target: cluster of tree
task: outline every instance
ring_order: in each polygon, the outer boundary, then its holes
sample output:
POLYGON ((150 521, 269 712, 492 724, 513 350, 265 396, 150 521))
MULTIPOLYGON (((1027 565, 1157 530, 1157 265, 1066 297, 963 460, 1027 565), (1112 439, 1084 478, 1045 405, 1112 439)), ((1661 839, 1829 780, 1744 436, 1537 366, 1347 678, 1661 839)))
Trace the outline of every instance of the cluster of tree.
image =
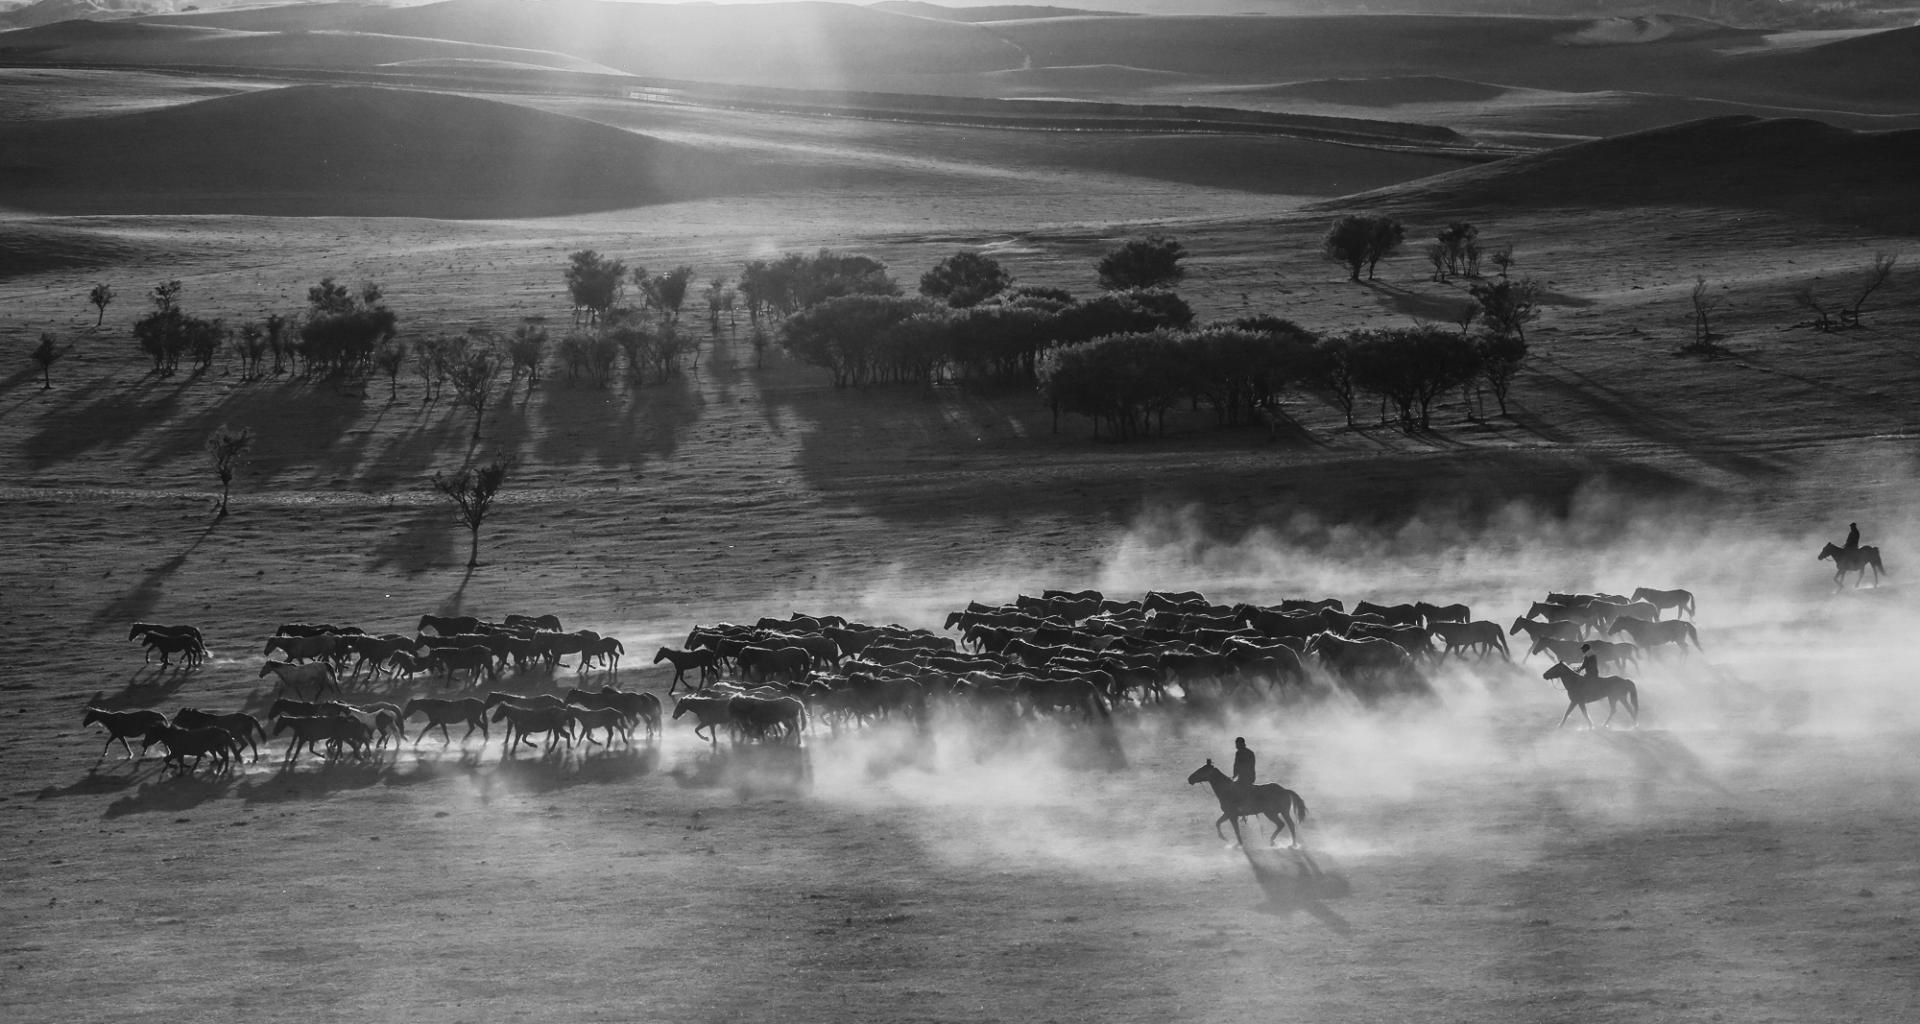
MULTIPOLYGON (((604 257, 590 249, 572 253, 564 274, 575 308, 575 330, 559 342, 555 349, 567 371, 570 384, 583 377, 603 388, 614 379, 617 366, 624 365, 626 380, 635 385, 662 383, 679 371, 682 358, 697 351, 698 339, 680 330, 680 319, 698 272, 686 264, 655 275, 642 265, 628 269, 623 261, 604 257), (624 281, 631 282, 642 302, 638 308, 619 306, 624 281)), ((746 284, 736 291, 723 277, 709 281, 706 299, 711 323, 716 332, 722 312, 731 313, 746 284)), ((537 378, 537 367, 528 363, 530 384, 537 378)))
POLYGON ((1276 412, 1284 390, 1310 384, 1317 379, 1319 363, 1314 336, 1290 322, 1271 318, 1257 318, 1194 330, 1165 327, 1143 332, 1115 334, 1052 348, 1039 360, 1038 386, 1054 412, 1056 430, 1061 412, 1087 416, 1094 421, 1096 437, 1104 424, 1114 438, 1125 440, 1155 429, 1164 433, 1166 411, 1183 402, 1208 405, 1221 426, 1237 426, 1276 412))
POLYGON ((162 375, 171 375, 185 358, 190 358, 196 368, 205 369, 211 365, 227 335, 224 321, 217 319, 210 320, 188 315, 179 304, 181 281, 173 280, 157 285, 149 295, 155 309, 134 324, 133 333, 140 351, 152 360, 154 371, 162 375))
POLYGON ((308 304, 296 349, 308 376, 364 376, 375 367, 375 356, 381 347, 395 339, 398 329, 397 316, 384 305, 381 287, 368 281, 357 292, 329 277, 307 290, 308 304))
POLYGON ((1112 292, 1082 301, 1052 289, 1016 289, 985 303, 958 309, 928 299, 883 295, 852 295, 827 300, 794 313, 782 324, 780 343, 797 360, 829 370, 836 388, 879 383, 927 384, 939 381, 1031 383, 1041 354, 1049 349, 1105 336, 1188 326, 1193 318, 1190 308, 1173 293, 1146 291, 1112 292))
POLYGON ((791 252, 774 261, 754 260, 744 265, 737 289, 751 319, 757 322, 764 316, 784 317, 832 299, 853 296, 899 296, 902 290, 882 263, 864 255, 836 253, 824 248, 812 256, 791 252))
POLYGON ((1372 280, 1378 262, 1396 252, 1405 238, 1405 227, 1395 218, 1374 214, 1354 214, 1341 217, 1330 226, 1322 240, 1322 257, 1348 267, 1350 280, 1358 281, 1363 267, 1367 272, 1368 278, 1372 280))

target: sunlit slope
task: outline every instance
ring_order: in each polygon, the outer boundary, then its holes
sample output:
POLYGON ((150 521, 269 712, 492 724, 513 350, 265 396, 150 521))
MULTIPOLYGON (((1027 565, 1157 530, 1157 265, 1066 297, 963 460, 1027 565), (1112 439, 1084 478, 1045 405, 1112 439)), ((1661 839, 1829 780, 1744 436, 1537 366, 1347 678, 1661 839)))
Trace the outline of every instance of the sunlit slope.
POLYGON ((0 202, 9 207, 55 213, 227 213, 475 218, 530 216, 637 206, 723 188, 732 166, 697 150, 571 117, 466 97, 359 87, 304 86, 226 97, 139 113, 0 126, 0 202))
MULTIPOLYGON (((1224 83, 1277 86, 1323 79, 1409 81, 1425 76, 1496 85, 1577 92, 1612 90, 1805 105, 1867 103, 1879 107, 1920 102, 1920 29, 1895 30, 1786 53, 1753 52, 1764 43, 1764 33, 1681 19, 1656 20, 1662 32, 1628 31, 1644 23, 1623 20, 1397 15, 1313 17, 1089 17, 1010 22, 991 27, 1031 56, 1035 68, 1112 64, 1224 83)), ((1401 102, 1418 98, 1383 86, 1401 102)), ((1455 98, 1453 89, 1432 98, 1455 98)))
POLYGON ((167 23, 251 30, 296 31, 308 15, 317 27, 561 52, 636 74, 706 81, 826 87, 857 86, 877 76, 967 74, 1021 67, 1021 52, 994 34, 968 24, 914 17, 845 4, 809 3, 723 5, 622 3, 605 0, 449 0, 443 3, 394 9, 358 8, 351 18, 325 6, 186 15, 163 19, 167 23))
POLYGON ((1730 116, 1691 122, 1512 158, 1383 189, 1354 199, 1397 202, 1432 210, 1513 207, 1592 209, 1664 205, 1711 206, 1773 210, 1862 225, 1883 231, 1920 232, 1920 130, 1869 132, 1848 130, 1812 120, 1730 116))
POLYGON ((368 70, 419 61, 467 62, 593 73, 618 73, 611 69, 570 55, 520 46, 501 46, 387 34, 326 30, 304 31, 256 31, 167 21, 127 22, 72 21, 0 34, 0 60, 45 64, 63 64, 345 70, 368 70))

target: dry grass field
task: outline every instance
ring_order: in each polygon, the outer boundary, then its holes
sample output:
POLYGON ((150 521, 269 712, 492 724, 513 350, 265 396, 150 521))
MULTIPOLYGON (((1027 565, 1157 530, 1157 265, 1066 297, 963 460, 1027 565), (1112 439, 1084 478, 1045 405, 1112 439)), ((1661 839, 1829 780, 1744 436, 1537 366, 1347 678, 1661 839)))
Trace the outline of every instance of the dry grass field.
MULTIPOLYGON (((79 140, 103 115, 143 126, 156 160, 181 158, 225 104, 255 103, 297 123, 340 95, 246 75, 0 68, 0 133, 49 132, 39 171, 0 155, 0 181, 38 181, 34 209, 0 209, 0 726, 0 1014, 9 1020, 290 1020, 1213 1021, 1263 1015, 1325 1021, 1905 1021, 1920 1002, 1914 683, 1912 553, 1920 550, 1920 283, 1896 180, 1852 205, 1822 195, 1822 162, 1767 163, 1731 187, 1622 188, 1646 139, 1465 169, 1457 156, 1235 135, 1027 132, 552 95, 413 94, 389 140, 437 129, 435 110, 486 110, 487 123, 629 147, 628 174, 669 150, 726 171, 667 175, 677 193, 435 220, 449 193, 477 210, 516 179, 453 173, 393 141, 385 178, 289 170, 300 197, 208 170, 153 173, 146 207, 79 140), (697 624, 807 611, 936 628, 948 609, 1053 588, 1201 590, 1217 601, 1457 599, 1503 624, 1551 590, 1694 589, 1703 651, 1647 659, 1637 728, 1554 728, 1566 704, 1538 658, 1447 664, 1431 700, 1367 708, 1349 701, 1191 700, 1117 708, 1109 725, 1045 722, 1007 733, 948 715, 777 744, 707 745, 681 720, 655 740, 546 753, 430 737, 368 762, 282 764, 284 739, 232 775, 174 778, 102 744, 83 707, 267 709, 260 644, 283 621, 326 621, 408 632, 424 613, 549 612, 624 640, 619 673, 521 675, 498 688, 543 691, 606 682, 665 695, 670 674, 646 662, 697 624), (1423 240, 1463 211, 1547 290, 1510 416, 1472 421, 1449 399, 1428 432, 1352 427, 1320 396, 1290 395, 1291 430, 1216 431, 1208 413, 1175 413, 1166 437, 1113 445, 1023 391, 837 389, 775 348, 758 362, 744 321, 705 333, 698 359, 664 385, 570 383, 559 364, 483 418, 424 398, 418 381, 243 380, 232 365, 156 377, 129 334, 152 285, 177 278, 186 310, 235 322, 298 310, 319 278, 380 282, 407 335, 569 321, 560 268, 577 248, 728 277, 749 259, 828 246, 878 257, 905 283, 956 249, 990 252, 1022 282, 1093 294, 1099 254, 1148 230, 1178 236, 1191 252, 1182 292, 1202 320, 1272 312, 1320 332, 1453 319, 1467 295, 1404 253, 1362 285, 1316 255, 1327 221, 1344 209, 1391 209, 1423 240), (1309 805, 1300 851, 1221 843, 1212 795, 1184 779, 1239 736, 1309 805), (469 572, 464 534, 429 477, 496 454, 519 460, 469 572), (1798 328, 1797 288, 1840 295, 1880 251, 1903 259, 1852 332, 1798 328), (214 657, 191 673, 144 666, 125 630, 138 620, 197 622, 214 657), (1855 520, 1887 556, 1882 585, 1837 593, 1816 551, 1855 520), (202 445, 223 424, 259 435, 222 520, 202 445), (1696 278, 1720 301, 1721 357, 1680 356, 1696 278), (27 356, 44 331, 74 345, 45 387, 27 356), (103 281, 117 292, 99 327, 86 292, 103 281)), ((1899 174, 1904 135, 1836 136, 1835 162, 1863 146, 1899 174)), ((1707 168, 1728 122, 1654 140, 1697 149, 1674 165, 1707 168)), ((1386 81, 1305 96, 1350 111, 1404 88, 1386 81)), ((452 692, 425 681, 349 691, 367 701, 452 692)), ((994 22, 1030 52, 1065 29, 994 22)), ((1435 86, 1445 103, 1492 110, 1500 95, 1435 86)), ((352 143, 379 128, 336 112, 330 137, 352 143)), ((1118 44, 1054 64, 1135 64, 1118 44)), ((1514 47, 1563 27, 1516 24, 1514 47)))

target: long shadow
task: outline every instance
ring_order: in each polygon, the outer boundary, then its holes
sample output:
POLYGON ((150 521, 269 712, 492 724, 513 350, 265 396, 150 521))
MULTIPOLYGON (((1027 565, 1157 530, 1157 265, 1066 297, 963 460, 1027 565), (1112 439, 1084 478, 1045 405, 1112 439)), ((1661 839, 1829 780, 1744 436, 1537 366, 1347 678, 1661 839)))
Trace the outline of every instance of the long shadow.
POLYGON ((454 470, 458 466, 442 466, 444 459, 441 453, 464 442, 471 430, 471 423, 450 413, 447 406, 436 403, 418 410, 415 425, 398 432, 387 441, 386 447, 373 456, 361 470, 361 477, 371 480, 388 481, 425 480, 435 468, 454 470))
POLYGON ((210 536, 217 525, 216 520, 209 522, 186 548, 157 567, 148 571, 128 592, 109 602, 96 612, 88 626, 89 630, 99 630, 115 626, 123 626, 145 619, 160 602, 165 583, 210 536))
POLYGON ((113 801, 106 808, 103 817, 111 819, 133 814, 163 812, 178 813, 222 798, 234 790, 234 779, 229 775, 161 775, 157 764, 154 778, 141 784, 134 792, 113 801))
POLYGON ((344 391, 325 381, 311 382, 296 378, 277 381, 262 380, 236 386, 218 401, 187 416, 152 438, 143 457, 147 469, 168 464, 193 455, 221 425, 252 426, 259 437, 254 454, 255 476, 269 483, 291 473, 312 474, 324 479, 350 479, 370 442, 371 431, 362 432, 350 442, 342 439, 362 415, 366 405, 365 393, 344 391), (275 423, 298 423, 297 446, 293 435, 272 428, 275 423))
POLYGON ((661 756, 657 747, 643 746, 626 748, 570 751, 562 744, 553 751, 536 753, 525 747, 522 753, 503 756, 489 772, 491 783, 527 792, 549 792, 585 784, 609 784, 630 782, 657 772, 661 756))
POLYGON ((637 387, 621 382, 602 390, 585 384, 544 390, 534 414, 544 428, 534 449, 542 464, 564 466, 590 461, 609 468, 637 468, 648 462, 671 459, 683 436, 702 418, 705 402, 683 370, 663 384, 637 387))
POLYGON ((1326 905, 1325 901, 1348 897, 1352 891, 1351 883, 1342 875, 1324 870, 1312 855, 1302 850, 1254 850, 1241 847, 1257 884, 1266 896, 1266 901, 1255 909, 1284 917, 1303 911, 1342 935, 1351 935, 1354 929, 1343 917, 1326 905))
POLYGON ((697 789, 731 789, 743 801, 763 796, 801 796, 810 791, 813 773, 810 751, 805 747, 782 743, 738 745, 713 749, 703 755, 696 755, 669 773, 681 787, 697 789))
POLYGON ((1473 300, 1465 295, 1457 294, 1437 296, 1420 293, 1379 280, 1363 281, 1363 286, 1377 295, 1391 310, 1419 320, 1431 321, 1447 324, 1457 324, 1464 311, 1475 308, 1473 300))
POLYGON ((386 532, 367 557, 367 568, 374 571, 395 570, 407 576, 416 576, 436 567, 447 567, 455 562, 459 530, 450 507, 433 506, 428 508, 406 510, 401 521, 386 532))
POLYGON ((110 695, 98 689, 87 705, 107 710, 122 710, 152 708, 172 698, 192 676, 192 671, 181 668, 163 669, 156 665, 133 670, 119 692, 110 695))
MULTIPOLYGON (((189 374, 161 377, 149 375, 129 386, 116 385, 111 379, 103 379, 67 397, 41 417, 36 430, 22 442, 22 453, 31 469, 40 470, 65 462, 95 448, 121 449, 153 432, 155 424, 168 421, 181 403, 182 393, 193 383, 189 374)), ((204 434, 195 439, 194 446, 204 443, 204 434)))
POLYGON ((1777 476, 1790 470, 1784 461, 1708 447, 1702 440, 1715 436, 1713 431, 1631 396, 1563 363, 1552 362, 1555 371, 1572 380, 1562 380, 1547 374, 1534 374, 1529 379, 1531 383, 1561 392, 1587 404, 1612 421, 1623 433, 1640 436, 1675 449, 1706 464, 1746 479, 1761 479, 1777 476))

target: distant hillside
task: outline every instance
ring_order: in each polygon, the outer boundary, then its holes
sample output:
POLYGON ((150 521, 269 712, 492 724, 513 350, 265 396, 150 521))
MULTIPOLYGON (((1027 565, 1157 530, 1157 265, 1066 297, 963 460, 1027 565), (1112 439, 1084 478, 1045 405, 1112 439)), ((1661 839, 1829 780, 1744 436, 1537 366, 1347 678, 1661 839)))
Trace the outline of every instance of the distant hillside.
POLYGON ((1055 6, 1023 5, 1000 5, 953 7, 916 0, 884 0, 871 5, 874 9, 917 17, 972 23, 1097 15, 1117 15, 1122 12, 1107 11, 1055 6))
POLYGON ((494 46, 457 41, 345 31, 258 31, 233 29, 174 18, 106 21, 68 21, 0 34, 0 59, 34 63, 337 70, 359 71, 420 62, 482 62, 496 66, 523 66, 602 74, 619 74, 615 70, 566 54, 520 47, 494 46))
POLYGON ((406 216, 449 218, 528 217, 634 206, 720 191, 736 179, 734 166, 702 152, 587 121, 490 101, 448 95, 358 87, 302 86, 231 96, 143 112, 25 124, 0 124, 0 206, 62 214, 231 213, 235 214, 406 216))
POLYGON ((1022 66, 1019 49, 979 27, 839 3, 812 2, 732 5, 622 3, 615 0, 447 0, 441 3, 401 8, 361 7, 349 15, 325 5, 171 16, 153 22, 260 31, 296 31, 309 16, 313 27, 565 53, 637 75, 716 82, 836 88, 873 75, 939 75, 1001 70, 1022 66))
POLYGON ((1865 132, 1847 130, 1811 120, 1730 116, 1702 120, 1515 157, 1363 194, 1343 201, 1399 204, 1431 210, 1531 207, 1593 210, 1674 204, 1775 210, 1905 233, 1920 234, 1920 130, 1865 132))
POLYGON ((1751 88, 1776 90, 1783 98, 1821 96, 1920 109, 1920 26, 1878 32, 1791 51, 1746 55, 1730 63, 1724 72, 1726 77, 1748 84, 1751 88))

